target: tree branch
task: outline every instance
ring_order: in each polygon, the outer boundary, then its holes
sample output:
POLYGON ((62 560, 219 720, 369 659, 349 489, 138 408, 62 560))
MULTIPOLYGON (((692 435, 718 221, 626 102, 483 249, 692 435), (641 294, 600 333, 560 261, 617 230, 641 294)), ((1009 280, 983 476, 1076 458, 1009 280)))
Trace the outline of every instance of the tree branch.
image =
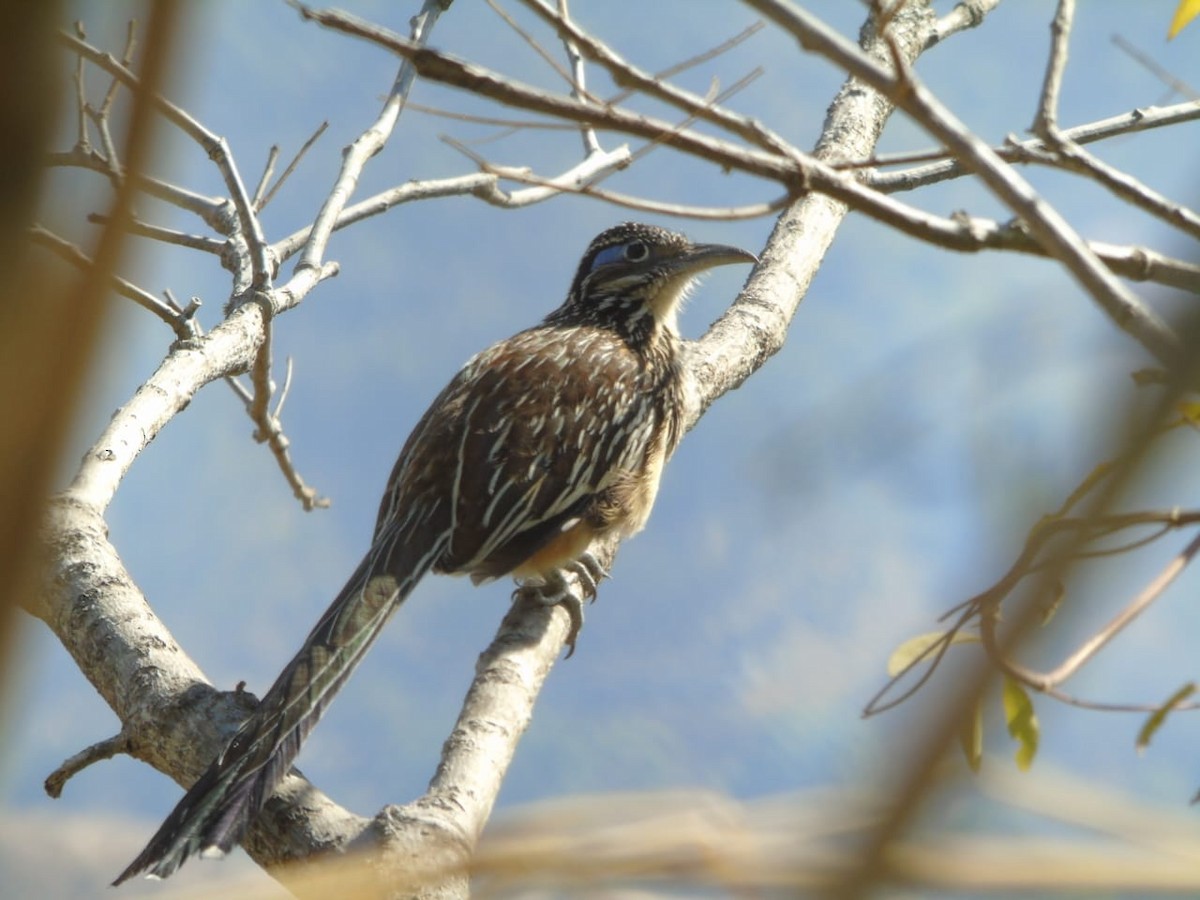
POLYGON ((1047 204, 1019 174, 959 121, 919 81, 901 54, 894 54, 895 72, 868 56, 806 12, 781 0, 746 0, 751 5, 793 34, 803 47, 823 55, 882 92, 956 154, 1011 209, 1022 218, 1032 235, 1069 270, 1117 326, 1134 337, 1151 355, 1170 368, 1180 360, 1180 340, 1161 318, 1116 280, 1064 218, 1051 206, 1047 204))

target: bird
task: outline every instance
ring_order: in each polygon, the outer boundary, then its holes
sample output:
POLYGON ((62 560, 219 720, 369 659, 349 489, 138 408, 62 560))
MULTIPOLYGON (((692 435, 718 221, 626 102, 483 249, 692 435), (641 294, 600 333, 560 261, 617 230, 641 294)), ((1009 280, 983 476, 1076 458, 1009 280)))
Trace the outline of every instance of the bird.
POLYGON ((539 323, 472 356, 434 400, 403 445, 383 493, 370 549, 297 652, 226 746, 183 797, 146 846, 113 883, 117 885, 140 873, 165 879, 194 854, 219 857, 238 843, 300 751, 300 746, 388 620, 426 573, 468 575, 476 584, 509 575, 550 604, 563 602, 573 614, 567 649, 572 651, 582 617, 567 584, 573 572, 589 600, 606 573, 589 549, 598 539, 629 537, 643 528, 653 506, 665 461, 682 437, 686 405, 677 312, 701 272, 716 266, 758 262, 754 254, 729 245, 693 243, 683 235, 657 226, 627 222, 608 228, 592 240, 582 256, 564 301, 539 323))

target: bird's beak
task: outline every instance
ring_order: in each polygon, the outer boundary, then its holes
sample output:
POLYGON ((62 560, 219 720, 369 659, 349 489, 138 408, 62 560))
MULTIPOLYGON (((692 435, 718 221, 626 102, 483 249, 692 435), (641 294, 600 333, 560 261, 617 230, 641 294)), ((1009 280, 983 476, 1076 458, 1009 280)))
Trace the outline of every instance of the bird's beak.
POLYGON ((717 244, 695 244, 686 249, 668 263, 672 274, 657 294, 649 300, 648 306, 658 322, 673 331, 677 330, 676 315, 679 306, 689 291, 696 277, 705 270, 718 266, 740 263, 757 263, 759 259, 754 254, 736 247, 717 244))
POLYGON ((757 264, 758 258, 752 253, 733 246, 717 244, 695 244, 682 253, 673 261, 679 273, 693 275, 707 269, 723 265, 742 263, 757 264))

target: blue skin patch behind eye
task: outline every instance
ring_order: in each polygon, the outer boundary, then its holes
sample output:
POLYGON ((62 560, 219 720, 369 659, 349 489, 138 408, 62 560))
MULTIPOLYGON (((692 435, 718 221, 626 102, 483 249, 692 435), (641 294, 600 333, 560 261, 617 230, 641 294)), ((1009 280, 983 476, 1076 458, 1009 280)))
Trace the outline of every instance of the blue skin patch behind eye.
POLYGON ((598 253, 593 260, 592 267, 593 272, 599 266, 622 261, 628 244, 615 245, 617 246, 608 247, 598 253))

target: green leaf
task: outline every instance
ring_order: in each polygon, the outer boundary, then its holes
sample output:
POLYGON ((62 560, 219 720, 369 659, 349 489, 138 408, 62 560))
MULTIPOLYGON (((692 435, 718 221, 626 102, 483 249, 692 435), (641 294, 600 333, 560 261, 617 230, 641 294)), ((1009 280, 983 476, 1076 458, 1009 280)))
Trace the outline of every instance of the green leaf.
POLYGON ((1030 697, 1021 683, 1010 677, 1005 677, 1003 688, 1003 705, 1009 734, 1019 743, 1015 756, 1018 768, 1025 771, 1029 769, 1037 753, 1040 732, 1039 725, 1030 697))
MULTIPOLYGON (((909 639, 896 648, 888 659, 887 670, 889 676, 895 678, 916 661, 928 653, 930 657, 937 655, 930 649, 945 638, 947 631, 937 631, 922 634, 909 639)), ((981 640, 976 634, 964 632, 960 630, 950 638, 950 644, 977 643, 981 640)))
POLYGON ((1197 685, 1193 682, 1188 682, 1175 691, 1168 700, 1148 717, 1139 731, 1135 747, 1138 753, 1143 753, 1154 735, 1163 724, 1169 714, 1197 691, 1197 685))
POLYGON ((982 703, 975 703, 971 711, 959 728, 959 741, 968 765, 972 772, 977 773, 981 770, 983 750, 983 726, 982 703))

